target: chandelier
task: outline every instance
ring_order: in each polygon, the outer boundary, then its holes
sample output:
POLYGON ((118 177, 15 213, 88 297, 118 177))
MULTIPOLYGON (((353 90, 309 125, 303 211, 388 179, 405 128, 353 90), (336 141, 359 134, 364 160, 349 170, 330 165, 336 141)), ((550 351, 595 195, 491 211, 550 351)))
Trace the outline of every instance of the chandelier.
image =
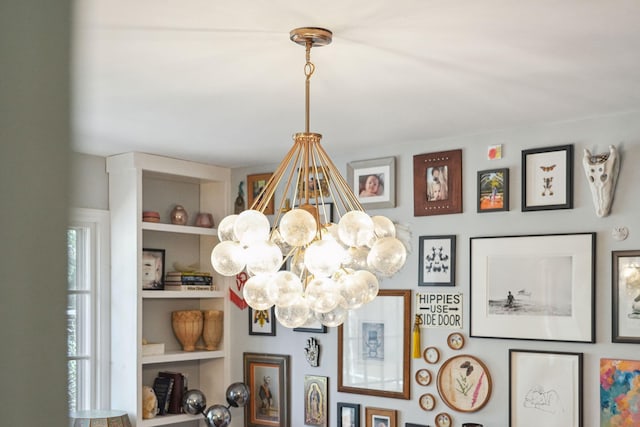
POLYGON ((396 236, 396 228, 392 221, 383 216, 368 216, 358 199, 320 144, 321 134, 309 132, 309 114, 310 80, 316 68, 310 59, 311 47, 328 45, 332 40, 332 32, 322 28, 298 28, 290 31, 290 40, 306 48, 305 78, 305 132, 294 134, 294 144, 249 209, 237 214, 227 216, 219 224, 218 231, 219 243, 212 249, 211 260, 214 269, 222 275, 233 276, 245 269, 250 276, 243 287, 243 295, 247 304, 256 310, 266 310, 275 305, 275 316, 283 326, 293 328, 317 321, 332 328, 343 323, 349 311, 357 308, 371 301, 377 296, 380 278, 391 276, 401 269, 406 260, 406 247, 396 236), (264 212, 280 187, 282 196, 272 227, 264 212), (333 203, 340 221, 336 224, 328 221, 329 200, 333 203))

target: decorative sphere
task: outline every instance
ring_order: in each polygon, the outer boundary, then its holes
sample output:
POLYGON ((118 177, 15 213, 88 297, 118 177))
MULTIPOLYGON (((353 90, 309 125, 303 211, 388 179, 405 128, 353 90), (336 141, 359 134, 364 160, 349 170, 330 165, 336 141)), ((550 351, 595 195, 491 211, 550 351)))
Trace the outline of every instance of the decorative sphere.
POLYGON ((234 232, 237 238, 243 246, 248 246, 254 243, 267 241, 269 237, 270 225, 266 216, 262 213, 256 210, 246 210, 239 214, 234 224, 234 232))
POLYGON ((287 307, 291 305, 302 295, 303 287, 299 277, 289 271, 284 270, 277 272, 267 286, 267 293, 268 297, 276 306, 283 307, 287 307))
POLYGON ((326 277, 318 277, 309 282, 305 290, 305 296, 311 309, 317 313, 325 313, 334 309, 342 300, 340 293, 340 287, 333 279, 326 277))
POLYGON ((370 302, 377 296, 379 289, 379 282, 376 276, 372 273, 366 270, 361 270, 354 273, 354 276, 356 276, 356 280, 363 282, 366 286, 366 292, 364 300, 364 304, 370 302))
POLYGON ((247 271, 252 274, 256 275, 259 274, 274 273, 279 270, 282 260, 282 253, 279 247, 274 243, 265 241, 252 244, 246 248, 245 252, 247 263, 247 271))
POLYGON ((302 246, 308 244, 315 238, 317 230, 317 224, 313 215, 307 211, 300 209, 292 209, 283 216, 279 224, 279 230, 285 242, 292 246, 302 246))
POLYGON ((375 234, 378 238, 387 237, 396 237, 396 231, 395 226, 391 220, 384 216, 378 216, 373 216, 372 220, 374 224, 374 230, 375 234))
POLYGON ((288 254, 291 249, 291 246, 285 242, 285 241, 282 237, 280 232, 278 228, 275 228, 271 233, 271 237, 270 241, 276 244, 280 249, 283 254, 288 254))
POLYGON ((328 327, 336 327, 340 325, 345 321, 348 314, 348 310, 341 304, 338 304, 334 309, 326 313, 321 313, 315 312, 315 316, 317 320, 324 325, 328 327))
POLYGON ((216 404, 211 406, 205 410, 204 414, 206 424, 210 427, 228 427, 231 421, 231 414, 228 408, 220 404, 216 404))
POLYGON ((217 244, 212 251, 211 256, 211 263, 215 270, 219 273, 226 276, 232 276, 237 274, 243 270, 246 264, 245 257, 245 252, 241 245, 237 242, 231 241, 224 241, 217 244))
POLYGON ((384 237, 376 241, 372 247, 367 258, 368 265, 376 271, 385 276, 391 276, 401 269, 406 260, 406 249, 400 240, 392 237, 384 237))
POLYGON ((369 248, 365 246, 360 247, 350 247, 347 249, 345 259, 343 263, 344 266, 355 270, 362 270, 368 268, 367 257, 369 252, 369 248))
POLYGON ((234 225, 236 220, 238 216, 237 214, 232 214, 234 215, 229 215, 224 218, 223 219, 218 226, 218 237, 220 241, 232 241, 237 240, 234 231, 234 225))
POLYGON ((305 250, 304 263, 308 271, 317 277, 326 277, 330 276, 339 269, 345 256, 345 253, 342 247, 332 239, 326 240, 318 240, 314 242, 305 250))
POLYGON ((243 296, 248 305, 255 310, 265 310, 270 308, 275 304, 269 297, 267 292, 268 284, 274 276, 272 275, 257 275, 249 278, 245 283, 243 290, 243 296))
POLYGON ((340 293, 344 300, 344 306, 348 309, 356 309, 363 305, 367 297, 368 289, 368 285, 363 276, 357 275, 351 270, 347 269, 346 271, 342 271, 338 274, 335 275, 334 280, 336 280, 339 285, 340 293))
POLYGON ((183 397, 183 408, 185 412, 192 415, 196 415, 201 413, 205 410, 206 406, 206 399, 204 395, 200 390, 196 389, 192 389, 186 391, 183 397))
POLYGON ((338 224, 338 232, 340 240, 345 244, 349 246, 363 246, 370 242, 374 235, 374 224, 370 216, 361 211, 351 211, 342 216, 338 224))
POLYGON ((250 394, 249 389, 247 385, 241 382, 238 382, 230 384, 226 391, 226 399, 229 404, 234 407, 244 407, 249 400, 250 394))
POLYGON ((309 317, 311 311, 305 299, 300 295, 292 304, 286 307, 282 307, 276 306, 275 313, 277 319, 284 327, 293 328, 300 327, 306 323, 309 317))

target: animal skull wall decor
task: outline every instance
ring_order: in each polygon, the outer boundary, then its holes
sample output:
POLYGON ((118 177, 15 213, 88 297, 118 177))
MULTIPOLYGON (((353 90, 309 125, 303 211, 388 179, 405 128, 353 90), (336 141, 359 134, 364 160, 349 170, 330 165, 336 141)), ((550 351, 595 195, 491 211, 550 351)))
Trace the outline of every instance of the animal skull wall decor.
POLYGON ((597 216, 602 217, 609 215, 614 196, 615 187, 619 170, 619 157, 615 146, 610 145, 608 153, 593 155, 588 149, 584 149, 583 165, 589 184, 597 216))

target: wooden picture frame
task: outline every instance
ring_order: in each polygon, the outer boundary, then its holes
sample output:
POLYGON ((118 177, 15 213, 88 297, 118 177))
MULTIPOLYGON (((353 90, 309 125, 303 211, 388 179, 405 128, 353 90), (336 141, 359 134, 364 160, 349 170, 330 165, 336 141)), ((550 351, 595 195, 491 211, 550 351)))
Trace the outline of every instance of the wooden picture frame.
POLYGON ((360 409, 361 405, 352 403, 338 402, 337 407, 337 427, 360 427, 360 409))
POLYGON ((387 157, 385 158, 348 162, 347 167, 347 179, 350 187, 363 207, 372 209, 379 208, 388 208, 396 206, 396 202, 395 189, 396 185, 395 170, 395 157, 387 157))
POLYGON ((245 427, 290 427, 290 356, 286 355, 244 352, 243 356, 244 370, 244 382, 250 389, 250 398, 245 407, 245 427))
POLYGON ((312 426, 327 427, 329 423, 328 410, 328 377, 311 375, 305 375, 304 380, 304 420, 305 425, 312 426))
POLYGON ((640 343, 640 250, 612 251, 612 342, 621 343, 640 343))
POLYGON ((640 361, 636 360, 629 360, 602 358, 600 362, 600 427, 617 427, 627 425, 636 425, 637 415, 637 402, 639 390, 638 384, 640 384, 640 361))
POLYGON ((475 412, 483 408, 489 400, 492 390, 492 382, 490 373, 484 363, 479 359, 471 355, 465 354, 451 357, 442 364, 438 372, 437 379, 437 386, 438 392, 443 402, 452 409, 461 412, 475 412))
POLYGON ((528 427, 534 425, 539 425, 547 427, 583 427, 583 353, 577 353, 509 349, 509 427, 528 427))
MULTIPOLYGON (((273 173, 263 173, 261 174, 255 174, 247 175, 247 203, 248 209, 251 209, 254 204, 258 201, 261 194, 272 177, 273 173)), ((275 204, 275 197, 272 197, 263 213, 266 215, 273 215, 275 210, 274 208, 275 204)))
POLYGON ((573 209, 573 174, 574 154, 573 145, 562 145, 558 146, 522 150, 522 212, 531 211, 563 209, 573 209))
POLYGON ((418 286, 455 286, 456 246, 456 235, 443 235, 441 236, 419 236, 419 275, 418 286))
POLYGON ((276 327, 275 308, 272 306, 271 308, 264 310, 256 310, 248 306, 248 319, 249 323, 248 330, 249 335, 253 335, 276 336, 276 327))
POLYGON ((499 169, 494 169, 478 171, 477 176, 477 212, 481 213, 503 211, 509 211, 509 168, 501 168, 499 169))
POLYGON ((413 157, 414 216, 423 216, 458 213, 462 213, 462 149, 417 155, 413 157))
POLYGON ((141 261, 142 290, 163 290, 165 281, 165 249, 159 249, 143 248, 141 256, 142 263, 141 261))
POLYGON ((366 420, 365 425, 367 427, 397 427, 397 421, 398 411, 396 410, 372 407, 365 407, 365 416, 366 420))
POLYGON ((310 199, 322 198, 326 198, 330 196, 329 185, 330 187, 330 175, 323 167, 317 166, 318 167, 309 166, 307 175, 302 171, 304 170, 298 169, 297 188, 298 199, 305 199, 305 191, 308 190, 310 199), (304 179, 308 177, 308 181, 306 184, 304 179))
POLYGON ((338 327, 338 391, 343 392, 402 399, 410 399, 410 370, 411 290, 399 290, 381 289, 376 299, 356 310, 350 310, 344 323, 338 327))
POLYGON ((539 235, 476 237, 470 239, 471 260, 470 311, 470 337, 521 339, 548 341, 583 342, 595 343, 595 250, 596 234, 591 232, 539 235), (513 277, 519 278, 515 283, 513 277))

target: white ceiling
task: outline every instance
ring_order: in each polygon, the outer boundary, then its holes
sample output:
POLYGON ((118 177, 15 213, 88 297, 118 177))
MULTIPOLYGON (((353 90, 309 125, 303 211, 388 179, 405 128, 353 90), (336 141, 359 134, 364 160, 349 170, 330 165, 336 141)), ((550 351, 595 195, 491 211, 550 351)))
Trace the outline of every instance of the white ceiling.
POLYGON ((623 112, 640 110, 640 1, 602 0, 352 0, 299 1, 293 0, 77 0, 74 52, 74 150, 103 156, 135 150, 236 167, 278 162, 292 145, 291 134, 304 131, 304 48, 288 40, 290 29, 313 25, 333 30, 333 44, 313 49, 310 56, 317 69, 311 81, 311 131, 323 134, 323 145, 330 154, 374 145, 395 144, 623 112))

